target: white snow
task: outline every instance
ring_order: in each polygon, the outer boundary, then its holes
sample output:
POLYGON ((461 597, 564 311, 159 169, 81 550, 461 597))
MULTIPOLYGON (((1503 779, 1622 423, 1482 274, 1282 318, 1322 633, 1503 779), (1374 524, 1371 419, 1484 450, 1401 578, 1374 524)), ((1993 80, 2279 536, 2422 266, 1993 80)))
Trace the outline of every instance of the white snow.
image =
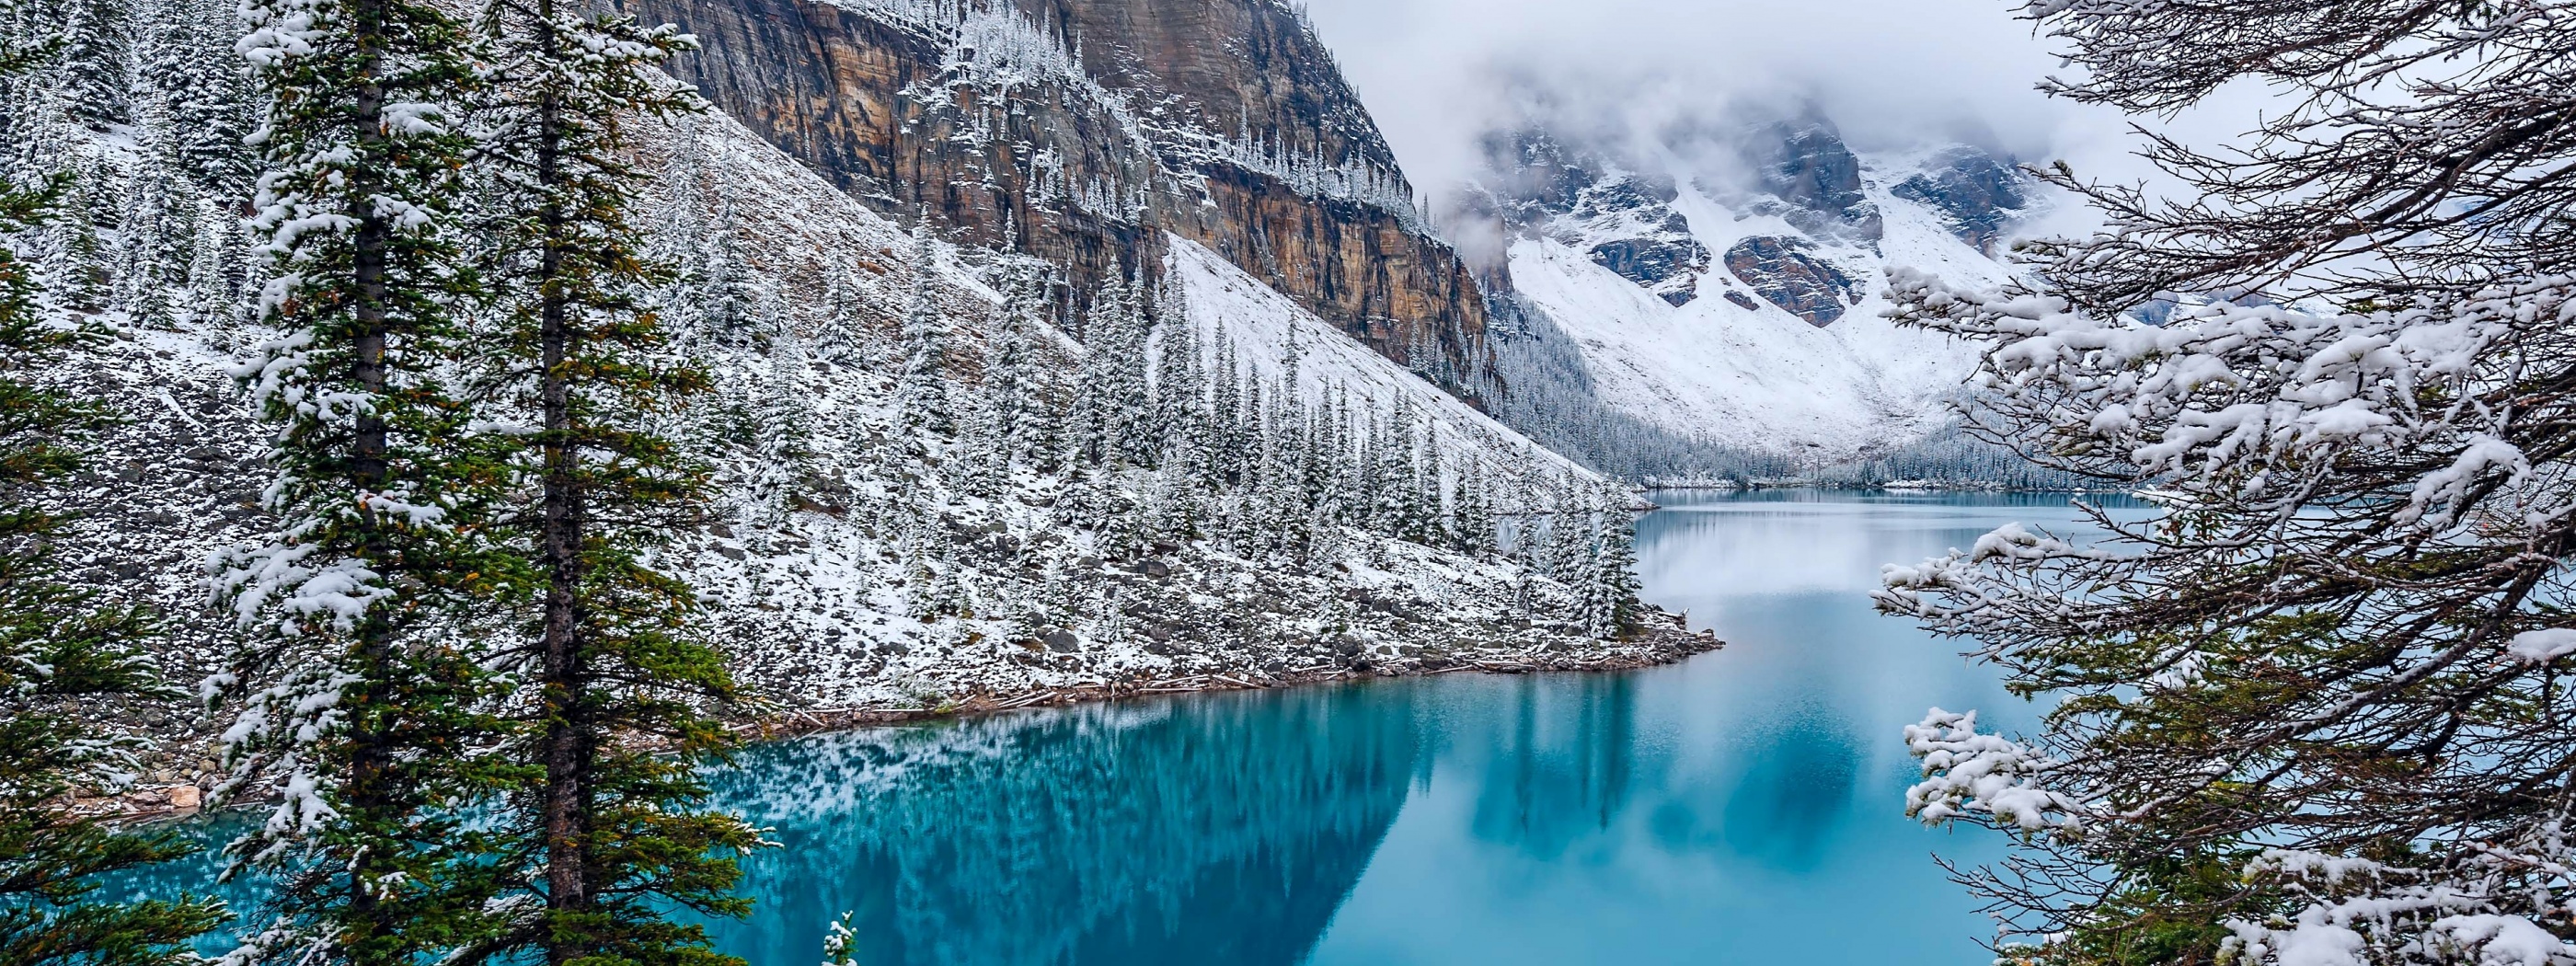
POLYGON ((1809 254, 1832 263, 1854 279, 1865 298, 1823 329, 1759 299, 1729 274, 1722 260, 1727 250, 1749 236, 1807 237, 1776 215, 1748 215, 1702 189, 1703 180, 1679 171, 1673 209, 1688 219, 1691 233, 1712 255, 1694 300, 1677 308, 1590 259, 1582 247, 1548 238, 1519 240, 1508 253, 1513 284, 1579 344, 1605 403, 1673 430, 1733 446, 1833 460, 1935 431, 1950 420, 1945 402, 1957 395, 1976 358, 1973 347, 1941 335, 1897 327, 1882 317, 1885 269, 1904 266, 1967 283, 1990 286, 2007 278, 2009 269, 1953 236, 1935 212, 1886 190, 1910 171, 1871 162, 1866 194, 1884 216, 1886 234, 1874 249, 1845 241, 1814 239, 1809 254), (1754 298, 1758 307, 1748 310, 1724 297, 1729 290, 1754 298))
POLYGON ((2507 647, 2509 655, 2528 664, 2539 665, 2576 653, 2576 628, 2552 628, 2518 633, 2507 647))

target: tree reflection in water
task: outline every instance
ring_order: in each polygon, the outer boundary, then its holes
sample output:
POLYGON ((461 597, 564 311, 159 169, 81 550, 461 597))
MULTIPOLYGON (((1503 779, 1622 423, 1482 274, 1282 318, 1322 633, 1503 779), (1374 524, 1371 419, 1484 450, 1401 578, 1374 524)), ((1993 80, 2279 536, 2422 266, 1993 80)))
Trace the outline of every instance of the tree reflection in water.
POLYGON ((861 962, 871 966, 1075 963, 1293 963, 1303 959, 1398 814, 1424 751, 1408 688, 1321 689, 1223 696, 811 737, 752 749, 716 780, 723 803, 769 826, 782 846, 746 860, 746 888, 758 905, 752 921, 721 927, 722 949, 758 964, 819 962, 823 925, 844 910, 855 910, 861 962))

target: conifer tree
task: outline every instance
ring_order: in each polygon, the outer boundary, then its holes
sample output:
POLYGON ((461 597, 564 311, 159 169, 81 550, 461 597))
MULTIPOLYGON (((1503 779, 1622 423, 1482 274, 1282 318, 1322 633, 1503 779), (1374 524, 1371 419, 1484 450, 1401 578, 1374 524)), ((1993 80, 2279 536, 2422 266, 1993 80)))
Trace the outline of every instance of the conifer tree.
MULTIPOLYGON (((119 903, 99 898, 97 877, 179 857, 191 851, 170 834, 124 834, 66 811, 60 801, 79 785, 112 786, 131 768, 131 743, 81 715, 75 702, 110 695, 169 696, 132 642, 148 630, 148 615, 138 610, 100 607, 94 593, 60 582, 49 537, 64 518, 47 508, 48 490, 77 468, 87 439, 114 419, 106 406, 69 397, 46 386, 41 376, 69 348, 96 333, 50 325, 41 318, 28 266, 0 245, 0 962, 38 966, 146 966, 187 961, 186 943, 223 920, 219 905, 187 897, 119 903)), ((30 189, 0 181, 0 235, 22 231, 38 223, 63 186, 60 181, 30 189)), ((0 49, 0 79, 17 72, 16 51, 0 49)))
POLYGON ((751 445, 759 478, 754 485, 775 514, 782 514, 792 495, 814 477, 814 408, 804 383, 805 361, 802 340, 781 322, 770 342, 767 372, 761 382, 751 417, 751 445))
POLYGON ((692 333, 722 345, 741 346, 749 343, 758 328, 758 297, 738 246, 734 213, 728 200, 719 204, 713 220, 704 219, 694 208, 694 176, 680 179, 692 189, 673 199, 674 210, 680 213, 678 221, 694 234, 682 241, 688 254, 680 284, 689 294, 687 304, 694 315, 692 333))
POLYGON ((57 307, 93 314, 105 309, 113 296, 107 253, 89 214, 90 194, 82 171, 75 169, 63 178, 60 215, 47 221, 44 230, 50 236, 40 271, 43 293, 57 307))
POLYGON ((58 52, 54 83, 64 100, 71 116, 98 128, 130 120, 131 57, 133 24, 129 4, 120 0, 68 0, 63 11, 69 18, 63 27, 63 41, 58 52))
MULTIPOLYGON (((173 293, 184 283, 196 232, 194 221, 197 206, 186 183, 179 180, 167 137, 157 133, 147 139, 146 157, 135 166, 125 194, 125 209, 118 228, 120 243, 116 276, 117 298, 138 326, 165 329, 176 317, 173 293)), ((163 116, 156 105, 143 111, 155 133, 163 130, 163 116)))
POLYGON ((964 412, 960 415, 962 450, 946 466, 950 468, 955 485, 966 493, 988 498, 1000 495, 1011 472, 1011 441, 1003 426, 1003 418, 995 400, 984 394, 966 394, 962 399, 964 412))
POLYGON ((1445 527, 1446 512, 1443 503, 1443 462, 1436 435, 1427 429, 1425 441, 1419 448, 1420 456, 1413 462, 1413 469, 1406 491, 1404 539, 1427 546, 1448 545, 1449 537, 1445 527))
POLYGON ((1616 494, 1605 494, 1576 579, 1579 612, 1588 635, 1609 640, 1635 632, 1642 608, 1638 596, 1638 585, 1634 572, 1634 518, 1616 494))
POLYGON ((826 270, 826 288, 823 301, 824 317, 818 329, 813 349, 816 358, 839 365, 857 365, 863 357, 864 338, 858 283, 848 269, 829 266, 826 270))
POLYGON ((1204 394, 1197 336, 1177 299, 1163 299, 1163 315, 1155 321, 1155 375, 1152 387, 1153 435, 1158 445, 1169 447, 1176 437, 1198 433, 1204 394))
POLYGON ((1413 415, 1408 401, 1398 395, 1385 424, 1373 436, 1372 442, 1376 463, 1372 473, 1374 527, 1379 533, 1401 539, 1416 527, 1419 511, 1419 488, 1418 465, 1415 459, 1413 415))
POLYGON ((186 275, 184 315, 196 320, 231 321, 243 304, 244 276, 242 258, 246 246, 242 243, 237 222, 212 202, 201 201, 186 275))
MULTIPOLYGON (((1017 396, 1025 402, 1022 412, 1024 442, 1019 446, 1020 454, 1032 460, 1035 469, 1045 474, 1058 471, 1068 450, 1066 400, 1070 395, 1061 384, 1055 368, 1038 364, 1020 367, 1022 379, 1017 396)), ((1027 338, 1023 344, 1032 352, 1031 361, 1035 364, 1041 357, 1035 354, 1041 345, 1051 345, 1049 313, 1052 309, 1047 294, 1053 283, 1040 278, 1020 316, 1020 330, 1027 338)))
POLYGON ((1085 355, 1074 389, 1068 429, 1078 460, 1095 466, 1113 464, 1121 455, 1126 422, 1145 414, 1122 406, 1121 372, 1126 368, 1122 354, 1128 334, 1121 316, 1127 301, 1122 280, 1111 278, 1096 295, 1082 330, 1085 355))
POLYGON ((1546 540, 1537 557, 1540 571, 1560 582, 1572 585, 1580 583, 1581 569, 1591 557, 1591 537, 1594 509, 1577 494, 1576 487, 1570 478, 1560 477, 1551 490, 1547 511, 1548 523, 1546 540))
POLYGON ((466 357, 458 305, 477 290, 453 244, 459 171, 471 146, 445 100, 472 83, 465 30, 438 6, 415 0, 252 0, 242 46, 269 97, 256 227, 278 271, 259 302, 265 318, 287 334, 266 344, 241 372, 274 430, 266 504, 282 521, 265 543, 225 554, 216 583, 256 640, 234 669, 211 684, 248 693, 227 754, 236 767, 217 799, 271 790, 281 797, 269 821, 231 846, 239 862, 270 867, 280 878, 265 921, 254 923, 233 958, 244 963, 409 964, 470 945, 494 927, 484 908, 502 893, 505 872, 460 807, 510 787, 510 767, 486 754, 506 732, 488 713, 495 684, 473 641, 476 608, 506 594, 525 572, 492 543, 490 521, 503 470, 467 431, 471 411, 454 390, 450 360, 466 357))
POLYGON ((248 199, 256 158, 245 143, 253 128, 255 106, 249 71, 232 49, 236 37, 234 5, 220 0, 161 0, 150 7, 151 24, 136 59, 141 72, 138 80, 174 147, 173 156, 181 173, 201 195, 221 200, 228 207, 248 199))
POLYGON ((1207 415, 1209 461, 1213 480, 1227 486, 1239 485, 1245 472, 1248 441, 1243 435, 1245 400, 1243 370, 1231 337, 1220 330, 1204 378, 1211 386, 1211 405, 1207 415))
POLYGON ((1487 490, 1487 481, 1481 463, 1471 457, 1460 469, 1449 504, 1451 513, 1449 529, 1453 547, 1464 553, 1480 556, 1492 552, 1495 544, 1495 522, 1487 490))
POLYGON ((1036 410, 1045 404, 1038 386, 1035 354, 1042 283, 1033 271, 1015 270, 1003 286, 1004 301, 992 313, 984 346, 985 360, 981 395, 987 403, 988 422, 985 443, 997 449, 1003 471, 1029 451, 1036 410))
POLYGON ((915 440, 930 435, 948 435, 956 430, 948 383, 947 327, 929 293, 936 268, 935 251, 925 224, 916 224, 911 238, 910 265, 912 284, 905 303, 901 334, 904 358, 896 389, 902 430, 915 440))
POLYGON ((1120 289, 1118 303, 1114 308, 1109 355, 1107 359, 1105 395, 1110 411, 1116 413, 1113 441, 1119 460, 1129 466, 1152 467, 1162 447, 1154 437, 1156 422, 1149 385, 1146 352, 1149 325, 1142 306, 1144 283, 1139 277, 1120 289))
MULTIPOLYGON (((536 912, 497 948, 552 963, 719 963, 700 925, 678 921, 674 913, 739 914, 732 854, 757 846, 757 832, 734 817, 706 810, 698 763, 728 746, 727 732, 703 708, 730 700, 735 690, 721 652, 698 635, 696 593, 651 556, 703 502, 705 470, 654 428, 659 416, 705 388, 704 375, 681 361, 643 295, 667 279, 667 269, 643 259, 643 242, 629 215, 645 179, 626 162, 632 118, 700 111, 698 97, 656 85, 650 66, 694 45, 676 30, 547 0, 490 0, 475 26, 493 56, 478 113, 487 130, 485 156, 500 169, 490 273, 504 312, 508 355, 499 385, 514 408, 533 416, 534 432, 506 434, 513 477, 534 482, 541 495, 534 513, 510 520, 516 551, 539 585, 533 604, 515 612, 535 693, 511 755, 537 768, 506 800, 536 912)), ((792 468, 802 462, 810 413, 798 384, 806 363, 793 332, 776 322, 759 433, 770 464, 792 468)))
POLYGON ((2098 208, 2101 228, 2026 249, 2027 272, 1993 290, 1892 272, 1892 319, 1983 343, 1973 430, 2052 469, 2155 492, 2158 513, 2143 521, 2086 504, 2089 540, 2008 525, 1947 556, 1886 570, 1880 605, 1970 645, 2048 713, 2029 735, 1995 734, 1969 713, 1936 710, 1904 735, 1924 767, 1907 808, 1928 823, 1985 822, 2013 832, 2023 847, 2006 866, 1962 878, 2007 925, 2005 957, 2050 965, 2220 962, 2246 965, 2571 963, 2576 895, 2576 723, 2568 698, 2576 653, 2576 241, 2575 167, 2576 4, 2289 0, 2218 4, 2048 0, 2022 8, 2071 66, 2050 93, 2161 120, 2255 87, 2269 98, 2255 129, 2205 147, 2150 129, 2144 155, 2163 175, 2148 183, 2084 181, 2062 163, 2033 173, 2098 208), (2178 293, 2190 302, 2151 327, 2137 320, 2178 293))

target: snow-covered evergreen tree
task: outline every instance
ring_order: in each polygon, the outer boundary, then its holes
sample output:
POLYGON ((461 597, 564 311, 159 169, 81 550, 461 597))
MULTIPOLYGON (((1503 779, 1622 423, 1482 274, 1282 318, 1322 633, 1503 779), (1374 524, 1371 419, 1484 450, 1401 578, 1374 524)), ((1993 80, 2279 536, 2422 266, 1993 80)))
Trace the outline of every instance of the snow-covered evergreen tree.
POLYGON ((988 414, 984 443, 996 451, 1005 475, 1014 462, 1030 455, 1035 448, 1038 426, 1049 403, 1045 396, 1039 353, 1044 324, 1042 320, 1044 283, 1034 271, 1014 271, 1002 287, 1004 299, 991 313, 984 345, 983 380, 980 393, 988 414))
POLYGON ((1544 542, 1535 555, 1538 570, 1571 586, 1582 583, 1582 569, 1592 557, 1592 531, 1596 509, 1571 479, 1559 477, 1548 494, 1546 505, 1547 530, 1544 542))
POLYGON ((931 299, 931 281, 936 271, 936 252, 926 226, 915 224, 907 265, 912 283, 903 310, 901 344, 904 355, 897 386, 900 427, 911 437, 945 436, 955 431, 955 417, 950 397, 947 323, 931 299))
POLYGON ((249 281, 245 263, 248 247, 236 219, 212 201, 200 200, 194 221, 196 232, 190 248, 180 309, 182 318, 214 322, 238 321, 247 307, 246 288, 249 281))
POLYGON ((65 0, 60 11, 66 17, 50 81, 63 97, 70 115, 99 129, 130 120, 134 21, 130 0, 65 0))
POLYGON ((455 246, 458 172, 472 146, 447 100, 474 81, 468 34, 443 8, 411 0, 254 0, 246 6, 252 32, 240 42, 268 95, 256 229, 278 271, 259 301, 264 318, 282 331, 241 371, 274 431, 265 501, 281 522, 265 541, 221 556, 217 584, 256 641, 235 668, 212 683, 241 693, 246 708, 227 736, 236 770, 218 797, 281 796, 269 819, 232 847, 237 858, 274 869, 282 881, 268 907, 248 923, 235 962, 400 961, 435 958, 498 928, 483 910, 505 890, 464 806, 505 790, 502 776, 474 759, 506 730, 486 714, 494 680, 467 632, 526 572, 495 543, 499 466, 468 426, 474 411, 453 388, 452 361, 469 357, 458 307, 475 294, 455 246))
POLYGON ((1093 465, 1115 465, 1128 462, 1130 442, 1138 435, 1133 428, 1139 420, 1150 420, 1150 414, 1140 402, 1145 390, 1139 321, 1131 316, 1135 303, 1123 281, 1113 278, 1096 294, 1082 330, 1084 358, 1074 389, 1068 432, 1078 457, 1093 465))
POLYGON ((2059 166, 2041 176, 2101 210, 2099 233, 2039 243, 2021 282, 1990 292, 1902 272, 1890 281, 1898 320, 1984 343, 1978 430, 2054 468, 2150 489, 2162 513, 2144 522, 2085 508, 2103 538, 2078 541, 2012 524, 1950 556, 1887 570, 1881 606, 1957 636, 2052 712, 2027 740, 1981 730, 1974 713, 1936 711, 1904 736, 1924 767, 1907 807, 1926 822, 1974 821, 2008 828, 2027 849, 2001 874, 1966 875, 2011 931, 2004 957, 2057 966, 2143 961, 2284 965, 2576 963, 2568 911, 2576 900, 2569 678, 2576 669, 2576 336, 2575 129, 2564 106, 2576 102, 2576 3, 2395 3, 2132 4, 2074 0, 2026 7, 2071 62, 2053 93, 2158 119, 2189 112, 2219 92, 2261 87, 2272 96, 2256 130, 2207 148, 2158 133, 2147 153, 2170 189, 2086 180, 2059 166), (2198 302, 2149 327, 2136 315, 2176 292, 2198 302))
MULTIPOLYGON (((1186 306, 1180 300, 1168 297, 1161 300, 1161 309, 1154 325, 1151 435, 1157 445, 1168 449, 1178 437, 1201 435, 1205 389, 1199 340, 1186 315, 1186 306)), ((1190 444, 1194 449, 1204 441, 1192 438, 1190 444)))
POLYGON ((1449 503, 1450 514, 1448 528, 1452 545, 1461 552, 1480 556, 1492 552, 1495 546, 1495 521, 1487 489, 1486 478, 1479 462, 1470 456, 1458 473, 1449 503))
POLYGON ((751 441, 757 476, 755 488, 772 514, 783 514, 788 504, 815 476, 815 415, 809 388, 805 385, 806 357, 801 339, 782 325, 770 343, 767 369, 753 404, 751 441))
POLYGON ((1639 586, 1633 571, 1636 565, 1634 519, 1619 494, 1611 493, 1598 500, 1604 507, 1594 516, 1580 565, 1571 581, 1577 593, 1577 607, 1583 626, 1591 636, 1607 639, 1624 636, 1635 631, 1642 608, 1638 595, 1639 586))
POLYGON ((816 358, 839 365, 854 366, 862 364, 866 358, 866 343, 859 283, 848 269, 828 266, 826 272, 823 313, 812 348, 816 358))
MULTIPOLYGON (((760 844, 757 829, 707 807, 700 765, 732 740, 712 715, 737 694, 724 652, 705 638, 696 591, 661 562, 675 523, 706 507, 703 467, 658 431, 657 415, 704 390, 705 375, 688 364, 643 298, 669 279, 667 267, 645 260, 645 242, 630 216, 645 180, 627 161, 634 146, 627 126, 640 116, 696 113, 703 103, 656 81, 655 64, 696 45, 677 30, 554 0, 491 0, 473 23, 484 59, 473 103, 483 165, 496 183, 486 211, 485 277, 504 326, 484 374, 523 424, 488 434, 512 482, 536 488, 539 506, 506 521, 511 566, 535 586, 514 597, 508 619, 519 645, 510 655, 530 685, 505 707, 514 717, 503 759, 530 763, 499 802, 512 849, 499 869, 515 894, 470 911, 494 937, 460 947, 464 955, 555 963, 700 962, 715 958, 700 928, 671 921, 677 909, 719 914, 740 909, 733 856, 760 844)), ((813 414, 804 389, 804 349, 774 303, 729 307, 711 315, 733 343, 765 343, 770 359, 755 427, 767 499, 782 500, 811 476, 813 414)))
POLYGON ((199 195, 215 199, 229 209, 247 201, 258 157, 246 144, 255 122, 256 97, 248 67, 232 49, 239 34, 236 6, 223 0, 149 0, 138 7, 149 23, 139 36, 136 55, 139 122, 152 129, 147 135, 167 139, 176 172, 199 195))
POLYGON ((155 134, 146 140, 144 157, 135 164, 124 195, 125 208, 116 233, 120 243, 116 255, 116 300, 137 324, 151 328, 168 328, 183 308, 175 297, 183 292, 198 230, 195 219, 200 210, 192 189, 179 175, 171 140, 164 133, 167 121, 157 105, 151 105, 143 112, 155 134))
POLYGON ((1128 465, 1151 467, 1158 457, 1162 445, 1155 437, 1156 420, 1148 373, 1147 347, 1149 321, 1143 308, 1144 281, 1140 278, 1118 288, 1106 345, 1109 351, 1102 370, 1104 404, 1117 415, 1110 432, 1118 460, 1128 465))
POLYGON ((761 330, 760 298, 740 251, 735 214, 729 200, 719 204, 712 220, 692 209, 675 216, 675 224, 695 234, 685 242, 687 252, 679 282, 696 335, 722 345, 747 346, 761 330))
POLYGON ((43 228, 47 241, 37 268, 45 296, 54 306, 85 313, 104 311, 115 297, 111 282, 110 256, 91 218, 91 195, 85 169, 76 168, 64 173, 59 216, 50 219, 43 228))
MULTIPOLYGON (((75 793, 118 788, 131 778, 136 741, 88 712, 103 697, 173 698, 136 642, 151 628, 145 610, 103 604, 97 592, 65 582, 59 571, 60 488, 81 463, 96 434, 116 419, 104 402, 73 398, 46 386, 45 370, 62 364, 65 351, 101 334, 52 325, 43 316, 29 267, 0 244, 0 722, 0 911, 0 951, 29 966, 74 966, 179 961, 191 941, 223 920, 222 907, 205 899, 127 901, 101 895, 104 877, 178 857, 191 849, 168 838, 127 833, 62 806, 75 793)), ((59 181, 32 189, 0 180, 0 236, 34 227, 58 197, 59 181)), ((25 68, 19 52, 0 47, 0 80, 25 68)), ((0 2, 0 18, 13 11, 0 2)))

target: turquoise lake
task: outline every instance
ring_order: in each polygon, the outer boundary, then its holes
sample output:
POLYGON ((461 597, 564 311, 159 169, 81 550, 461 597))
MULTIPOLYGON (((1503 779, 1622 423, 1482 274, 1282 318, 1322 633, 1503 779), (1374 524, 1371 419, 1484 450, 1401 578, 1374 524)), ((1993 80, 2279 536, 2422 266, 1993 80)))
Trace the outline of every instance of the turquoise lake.
POLYGON ((2065 496, 1790 492, 1663 492, 1639 526, 1640 573, 1649 599, 1717 632, 1729 645, 1679 665, 1629 673, 1517 676, 1451 675, 1303 689, 1179 697, 819 736, 752 748, 716 780, 723 803, 774 829, 781 847, 747 859, 745 888, 758 904, 750 919, 710 924, 721 950, 760 966, 814 966, 827 922, 853 911, 863 966, 1235 964, 1985 964, 1992 927, 1933 858, 1973 863, 2001 856, 2001 837, 1980 830, 1929 831, 1902 815, 1903 791, 1916 775, 1899 733, 1932 706, 1981 709, 1988 724, 2026 725, 2036 714, 1946 643, 1871 610, 1880 565, 1932 556, 2012 520, 2080 531, 2065 496))

